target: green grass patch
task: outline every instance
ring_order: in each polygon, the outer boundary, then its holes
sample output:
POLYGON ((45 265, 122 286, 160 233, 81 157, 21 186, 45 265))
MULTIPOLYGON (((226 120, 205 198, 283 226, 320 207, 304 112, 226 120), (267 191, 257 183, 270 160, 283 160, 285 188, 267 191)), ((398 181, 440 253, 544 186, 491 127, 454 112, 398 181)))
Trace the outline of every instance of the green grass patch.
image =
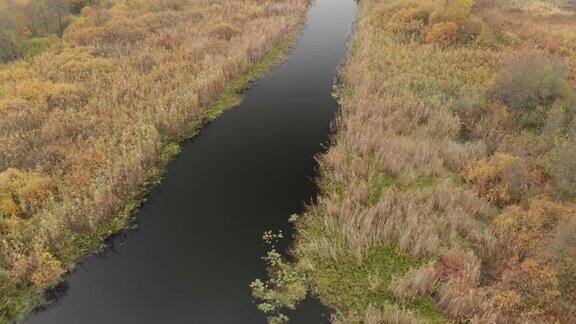
POLYGON ((424 177, 419 177, 414 180, 408 184, 409 189, 410 188, 419 189, 423 189, 432 187, 436 186, 437 183, 436 178, 430 176, 426 176, 424 177))
POLYGON ((445 320, 444 315, 431 298, 418 297, 408 302, 401 304, 387 291, 394 275, 402 275, 412 268, 417 267, 420 263, 409 256, 396 252, 393 248, 383 245, 371 249, 360 263, 352 256, 337 259, 327 258, 316 259, 315 268, 311 276, 315 291, 322 301, 326 304, 337 309, 344 309, 362 312, 370 305, 381 308, 387 304, 398 304, 411 310, 425 319, 434 322, 441 322, 445 320))
POLYGON ((330 179, 326 177, 321 177, 317 179, 317 181, 318 185, 322 194, 324 195, 328 195, 333 194, 340 197, 344 194, 345 187, 345 183, 341 181, 337 181, 333 179, 330 179))
POLYGON ((168 163, 170 159, 181 152, 181 148, 179 143, 174 141, 170 142, 166 142, 161 146, 158 158, 158 163, 160 166, 164 166, 168 163))
MULTIPOLYGON (((8 286, 2 286, 2 296, 0 296, 0 323, 11 323, 10 319, 19 318, 27 314, 43 301, 42 300, 41 295, 36 291, 28 287, 17 285, 12 285, 8 286)), ((2 283, 1 279, 0 283, 2 283)))
POLYGON ((370 185, 370 189, 368 201, 368 204, 371 205, 378 203, 384 190, 388 188, 393 185, 398 184, 395 178, 387 173, 382 172, 377 175, 370 185))
MULTIPOLYGON (((368 205, 371 206, 377 203, 386 189, 392 186, 400 190, 420 190, 436 186, 437 180, 433 177, 428 176, 420 177, 408 182, 402 182, 385 172, 380 172, 371 182, 369 188, 369 192, 368 205)), ((344 187, 344 183, 339 185, 344 187)))
POLYGON ((42 53, 49 49, 55 48, 62 47, 62 40, 58 37, 54 35, 44 37, 36 37, 24 40, 23 42, 22 49, 24 58, 29 59, 42 53))

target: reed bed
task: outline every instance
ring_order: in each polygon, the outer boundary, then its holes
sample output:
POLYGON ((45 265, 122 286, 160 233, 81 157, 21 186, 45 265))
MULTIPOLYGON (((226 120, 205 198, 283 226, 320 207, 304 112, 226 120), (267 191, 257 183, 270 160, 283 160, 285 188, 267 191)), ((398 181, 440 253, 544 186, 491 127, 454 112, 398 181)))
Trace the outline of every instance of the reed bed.
MULTIPOLYGON (((321 195, 296 222, 298 234, 292 253, 298 258, 293 265, 322 301, 333 309, 335 322, 395 323, 436 322, 571 322, 576 314, 576 203, 576 119, 576 15, 572 1, 441 0, 422 1, 400 0, 362 0, 351 50, 337 94, 342 106, 330 149, 319 158, 321 195)), ((269 287, 282 290, 282 284, 272 282, 269 287)))
POLYGON ((179 150, 174 141, 192 135, 204 121, 213 118, 236 100, 235 92, 276 60, 301 25, 308 4, 307 0, 113 0, 90 2, 69 20, 61 36, 33 56, 0 65, 0 322, 19 318, 42 302, 41 292, 60 281, 63 274, 72 268, 78 259, 102 243, 104 238, 125 225, 128 211, 137 205, 142 189, 157 177, 168 157, 179 150))

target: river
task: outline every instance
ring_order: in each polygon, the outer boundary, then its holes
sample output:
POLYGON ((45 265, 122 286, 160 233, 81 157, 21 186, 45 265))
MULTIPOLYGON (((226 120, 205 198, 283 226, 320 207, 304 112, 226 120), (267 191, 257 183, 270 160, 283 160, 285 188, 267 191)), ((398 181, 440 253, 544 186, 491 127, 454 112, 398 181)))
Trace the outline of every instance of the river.
MULTIPOLYGON (((314 158, 328 138, 332 121, 338 106, 331 94, 335 78, 335 70, 343 57, 356 12, 354 0, 315 0, 311 5, 302 34, 285 60, 248 90, 242 103, 224 113, 215 121, 205 126, 197 136, 183 144, 182 152, 167 167, 163 181, 151 190, 147 200, 135 214, 136 229, 124 231, 109 240, 109 248, 86 259, 68 276, 51 305, 29 317, 28 323, 263 323, 266 317, 257 310, 252 300, 249 285, 256 277, 265 277, 265 265, 261 258, 267 250, 262 241, 262 233, 267 229, 282 230, 289 238, 293 230, 287 220, 291 214, 300 212, 318 194, 314 181, 316 164, 314 158)), ((328 320, 325 310, 317 301, 310 299, 290 315, 293 323, 320 323, 328 320)))

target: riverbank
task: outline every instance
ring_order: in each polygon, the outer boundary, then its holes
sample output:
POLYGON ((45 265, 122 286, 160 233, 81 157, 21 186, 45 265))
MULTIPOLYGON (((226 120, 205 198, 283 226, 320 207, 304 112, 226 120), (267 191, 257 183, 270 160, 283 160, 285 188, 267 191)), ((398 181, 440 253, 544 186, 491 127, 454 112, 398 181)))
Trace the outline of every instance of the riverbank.
POLYGON ((3 141, 0 160, 2 168, 18 168, 3 172, 0 184, 3 244, 0 255, 2 274, 0 285, 0 319, 7 320, 21 317, 43 302, 42 291, 54 284, 80 260, 90 253, 101 248, 105 238, 127 226, 132 210, 138 207, 149 188, 159 181, 164 166, 179 150, 179 142, 194 135, 202 124, 215 118, 224 110, 240 102, 239 92, 279 60, 292 43, 302 23, 307 4, 305 0, 268 3, 213 1, 190 4, 172 2, 163 7, 161 3, 115 3, 97 13, 90 7, 65 31, 63 48, 49 51, 31 59, 2 66, 0 73, 4 88, 0 103, 3 141), (134 41, 115 35, 115 28, 132 27, 134 41), (23 124, 23 113, 38 119, 23 124), (106 13, 104 22, 93 19, 95 14, 106 13), (27 145, 35 145, 22 156, 20 150, 27 145), (259 32, 259 39, 253 39, 255 30, 259 32))
POLYGON ((255 81, 281 60, 292 45, 294 40, 298 33, 298 28, 289 33, 279 45, 272 49, 255 63, 251 68, 242 75, 229 82, 212 104, 205 109, 206 113, 202 120, 190 122, 182 133, 162 143, 156 163, 157 167, 156 172, 147 179, 144 186, 140 188, 122 204, 123 208, 117 215, 103 224, 91 235, 86 235, 72 239, 66 246, 64 254, 64 263, 69 264, 72 270, 76 262, 81 261, 88 253, 92 253, 106 247, 103 241, 108 237, 130 226, 130 218, 133 212, 145 200, 150 188, 158 184, 161 180, 164 169, 171 159, 180 153, 180 146, 182 142, 194 137, 204 125, 214 120, 227 109, 237 106, 242 101, 242 92, 248 89, 251 82, 255 81))
POLYGON ((260 308, 273 314, 283 306, 292 307, 303 295, 303 283, 333 310, 333 321, 345 323, 420 322, 523 320, 568 321, 575 310, 576 242, 570 238, 576 225, 574 195, 576 166, 573 159, 576 146, 574 130, 576 52, 574 12, 561 2, 453 1, 422 2, 403 0, 362 0, 350 57, 342 74, 344 82, 336 92, 342 107, 330 150, 319 158, 321 194, 316 203, 296 219, 297 238, 292 251, 297 261, 285 264, 274 251, 267 256, 272 280, 253 283, 255 296, 264 300, 260 308))

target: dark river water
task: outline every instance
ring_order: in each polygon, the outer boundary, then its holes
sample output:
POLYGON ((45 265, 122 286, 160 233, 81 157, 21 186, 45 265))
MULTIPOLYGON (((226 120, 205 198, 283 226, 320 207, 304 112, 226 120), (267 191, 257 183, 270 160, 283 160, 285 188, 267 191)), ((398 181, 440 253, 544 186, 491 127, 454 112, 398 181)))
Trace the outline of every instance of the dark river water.
MULTIPOLYGON (((252 300, 249 285, 255 278, 265 276, 265 265, 261 258, 267 250, 262 241, 262 233, 269 229, 282 229, 285 234, 294 232, 287 221, 291 214, 300 212, 318 193, 313 181, 316 166, 314 158, 327 140, 337 104, 331 95, 336 69, 342 59, 356 11, 355 0, 316 0, 311 5, 304 30, 296 44, 285 60, 246 92, 244 101, 204 128, 198 136, 184 143, 182 153, 169 164, 162 183, 151 190, 148 201, 134 214, 138 229, 123 232, 110 240, 110 248, 85 260, 67 277, 60 295, 52 305, 28 318, 29 323, 264 323, 266 317, 257 310, 252 300)), ((325 310, 315 300, 308 300, 290 315, 292 323, 320 323, 329 320, 325 310)))

